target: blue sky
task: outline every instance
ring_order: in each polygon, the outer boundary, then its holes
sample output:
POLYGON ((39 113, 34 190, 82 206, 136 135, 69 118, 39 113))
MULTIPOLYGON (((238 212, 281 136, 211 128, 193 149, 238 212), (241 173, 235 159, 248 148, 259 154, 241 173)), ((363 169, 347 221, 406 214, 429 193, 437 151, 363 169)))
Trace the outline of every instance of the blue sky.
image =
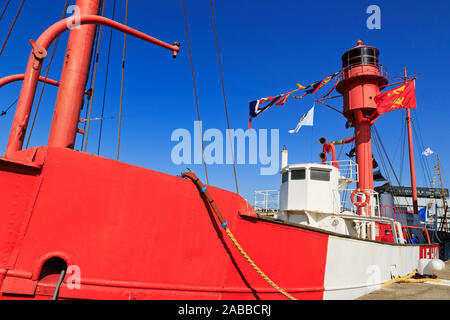
MULTIPOLYGON (((341 69, 341 55, 360 39, 380 50, 380 60, 387 69, 389 79, 401 77, 405 65, 409 74, 420 73, 416 83, 417 110, 413 110, 413 118, 420 129, 425 146, 439 153, 444 171, 444 179, 448 184, 450 159, 448 147, 449 92, 448 87, 450 36, 449 1, 438 1, 428 6, 419 1, 362 1, 277 1, 261 0, 219 1, 215 0, 215 11, 230 123, 231 128, 247 128, 249 101, 295 89, 296 83, 309 84, 341 69), (381 8, 381 30, 369 30, 366 26, 366 8, 373 3, 381 8)), ((175 175, 187 167, 197 171, 204 180, 203 165, 175 165, 170 161, 171 150, 176 143, 169 139, 174 129, 183 128, 193 131, 193 123, 197 118, 181 0, 158 0, 154 1, 130 1, 128 25, 169 43, 181 41, 181 52, 175 61, 167 51, 128 36, 125 79, 124 108, 121 147, 121 161, 175 175)), ((300 100, 290 99, 283 107, 275 107, 253 121, 254 129, 280 129, 280 147, 285 144, 289 150, 289 163, 316 161, 321 148, 316 140, 323 135, 330 141, 345 138, 345 119, 337 113, 320 105, 316 106, 315 127, 303 127, 298 134, 289 134, 288 130, 294 128, 300 116, 309 110, 313 101, 328 92, 329 85, 317 94, 300 100)), ((204 128, 226 129, 226 123, 210 4, 209 0, 186 0, 188 19, 201 116, 204 128)), ((12 35, 0 60, 1 77, 24 72, 30 51, 29 39, 34 39, 61 16, 65 0, 43 0, 26 2, 12 35)), ((104 127, 100 155, 114 159, 116 154, 123 36, 113 30, 112 49, 105 109, 104 127)), ((396 111, 381 116, 376 125, 396 170, 400 169, 400 136, 403 111, 396 111)), ((237 165, 237 172, 240 194, 253 202, 253 190, 279 188, 279 176, 260 176, 260 165, 237 165)), ((46 145, 57 90, 47 85, 30 146, 46 145)), ((92 118, 101 114, 110 30, 104 28, 92 118)), ((235 191, 232 165, 210 165, 208 169, 210 184, 235 191)), ((59 79, 67 38, 66 33, 60 39, 50 73, 50 78, 59 79)), ((21 83, 16 83, 0 89, 0 111, 6 108, 19 94, 21 83)), ((1 152, 5 149, 15 108, 0 118, 1 152)), ((4 38, 21 1, 13 0, 0 25, 0 42, 4 38)), ((93 121, 87 152, 97 153, 99 122, 93 121)), ((416 147, 416 167, 419 186, 426 186, 419 159, 420 154, 416 147)), ((116 21, 124 21, 125 0, 117 0, 116 21)), ((406 153, 402 183, 409 186, 409 174, 406 153)), ((111 17, 113 0, 108 0, 105 16, 111 17)), ((342 99, 331 102, 335 108, 342 108, 342 99)), ((435 163, 434 155, 428 159, 430 166, 435 163)), ((77 148, 82 139, 78 135, 77 148)))

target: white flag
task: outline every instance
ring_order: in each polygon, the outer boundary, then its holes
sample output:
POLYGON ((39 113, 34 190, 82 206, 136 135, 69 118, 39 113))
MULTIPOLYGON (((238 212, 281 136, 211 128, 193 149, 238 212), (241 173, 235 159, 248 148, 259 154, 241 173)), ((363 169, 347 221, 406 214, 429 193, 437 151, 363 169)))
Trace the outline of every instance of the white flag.
POLYGON ((423 150, 422 155, 427 156, 428 156, 434 153, 434 151, 432 151, 429 147, 424 151, 423 150))
POLYGON ((309 126, 313 126, 314 110, 314 105, 308 112, 302 116, 299 122, 294 130, 289 130, 289 133, 297 133, 302 126, 305 125, 309 126))

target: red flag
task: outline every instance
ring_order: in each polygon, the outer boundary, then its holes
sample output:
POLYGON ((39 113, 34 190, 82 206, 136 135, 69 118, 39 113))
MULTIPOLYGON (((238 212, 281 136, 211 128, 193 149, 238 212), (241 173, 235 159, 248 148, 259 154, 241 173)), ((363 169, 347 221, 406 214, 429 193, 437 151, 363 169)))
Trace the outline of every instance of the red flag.
POLYGON ((388 91, 379 94, 375 96, 374 100, 377 104, 377 114, 383 114, 393 110, 399 109, 410 108, 416 108, 415 89, 415 81, 410 81, 398 87, 388 91))

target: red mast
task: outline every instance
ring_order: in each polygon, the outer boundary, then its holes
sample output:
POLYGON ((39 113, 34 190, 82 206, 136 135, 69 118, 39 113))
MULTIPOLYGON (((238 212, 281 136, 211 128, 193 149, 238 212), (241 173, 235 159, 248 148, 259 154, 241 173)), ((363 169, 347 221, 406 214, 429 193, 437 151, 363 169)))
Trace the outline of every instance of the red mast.
MULTIPOLYGON (((409 152, 410 166, 411 183, 412 191, 413 205, 413 209, 415 214, 418 214, 418 201, 416 181, 415 170, 414 156, 411 124, 412 120, 411 115, 410 108, 407 108, 406 111, 407 116, 406 117, 408 133, 409 152)), ((404 80, 406 84, 407 79, 406 66, 404 69, 404 80)))
MULTIPOLYGON (((60 86, 57 96, 48 143, 49 147, 64 147, 73 148, 75 141, 78 123, 84 95, 85 88, 88 78, 90 63, 96 28, 96 25, 90 24, 76 27, 71 30, 67 46, 64 64, 61 75, 60 86)), ((81 15, 98 15, 100 4, 100 0, 76 0, 77 12, 81 15)))
POLYGON ((349 50, 342 55, 343 69, 343 80, 338 83, 336 90, 343 94, 344 102, 343 110, 346 118, 351 122, 355 129, 356 160, 359 170, 359 177, 358 188, 364 190, 373 190, 373 170, 371 142, 371 120, 376 114, 376 105, 374 98, 380 91, 380 87, 387 84, 388 82, 381 69, 378 59, 379 52, 376 48, 368 46, 364 46, 361 40, 357 40, 357 46, 349 50))

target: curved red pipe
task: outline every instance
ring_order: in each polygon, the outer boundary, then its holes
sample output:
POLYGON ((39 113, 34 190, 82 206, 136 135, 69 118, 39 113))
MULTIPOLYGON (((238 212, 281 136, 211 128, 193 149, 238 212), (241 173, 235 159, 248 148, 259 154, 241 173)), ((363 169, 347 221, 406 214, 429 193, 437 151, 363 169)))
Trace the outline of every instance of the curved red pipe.
POLYGON ((338 162, 336 160, 336 152, 335 147, 333 143, 328 143, 326 139, 322 137, 322 138, 319 139, 319 143, 323 145, 323 149, 321 154, 320 155, 321 159, 322 157, 322 164, 325 164, 327 159, 327 155, 326 154, 331 152, 332 154, 332 165, 336 167, 337 168, 339 168, 338 162))
POLYGON ((357 136, 353 136, 353 137, 343 140, 339 140, 331 142, 334 145, 338 145, 347 144, 355 141, 356 137, 357 136))
POLYGON ((50 27, 45 31, 41 35, 36 42, 46 49, 50 46, 54 39, 69 29, 69 27, 77 24, 81 25, 90 24, 101 24, 123 32, 140 39, 170 50, 176 55, 179 51, 179 47, 177 44, 171 45, 164 42, 139 31, 110 19, 101 16, 93 15, 82 15, 77 17, 70 17, 57 22, 50 27))
MULTIPOLYGON (((18 81, 24 80, 25 76, 25 74, 15 74, 17 75, 12 75, 1 78, 0 79, 0 88, 10 83, 18 81)), ((60 83, 61 82, 48 78, 41 76, 40 75, 39 80, 40 82, 44 82, 51 85, 58 87, 59 87, 60 83)), ((89 91, 83 92, 87 95, 89 95, 89 91)))
POLYGON ((47 50, 52 42, 60 35, 74 25, 97 24, 105 25, 161 47, 172 51, 174 58, 179 51, 179 44, 170 45, 127 26, 101 16, 93 15, 80 15, 82 16, 70 17, 57 22, 43 32, 36 42, 30 41, 33 47, 28 63, 24 78, 22 87, 5 154, 6 157, 22 149, 24 138, 28 123, 32 106, 36 91, 37 84, 39 80, 43 61, 47 53, 47 50))
MULTIPOLYGON (((25 76, 25 74, 15 74, 17 75, 12 75, 1 78, 0 79, 0 87, 2 87, 10 83, 18 81, 24 80, 25 76)), ((59 82, 58 81, 47 78, 40 76, 39 79, 40 82, 44 82, 51 85, 55 86, 59 86, 59 82)))
MULTIPOLYGON (((336 160, 336 152, 334 144, 326 142, 323 146, 323 150, 322 152, 326 154, 330 152, 332 153, 332 165, 336 167, 337 168, 339 168, 339 166, 336 160)), ((325 163, 327 158, 326 158, 322 161, 323 165, 325 163)))

